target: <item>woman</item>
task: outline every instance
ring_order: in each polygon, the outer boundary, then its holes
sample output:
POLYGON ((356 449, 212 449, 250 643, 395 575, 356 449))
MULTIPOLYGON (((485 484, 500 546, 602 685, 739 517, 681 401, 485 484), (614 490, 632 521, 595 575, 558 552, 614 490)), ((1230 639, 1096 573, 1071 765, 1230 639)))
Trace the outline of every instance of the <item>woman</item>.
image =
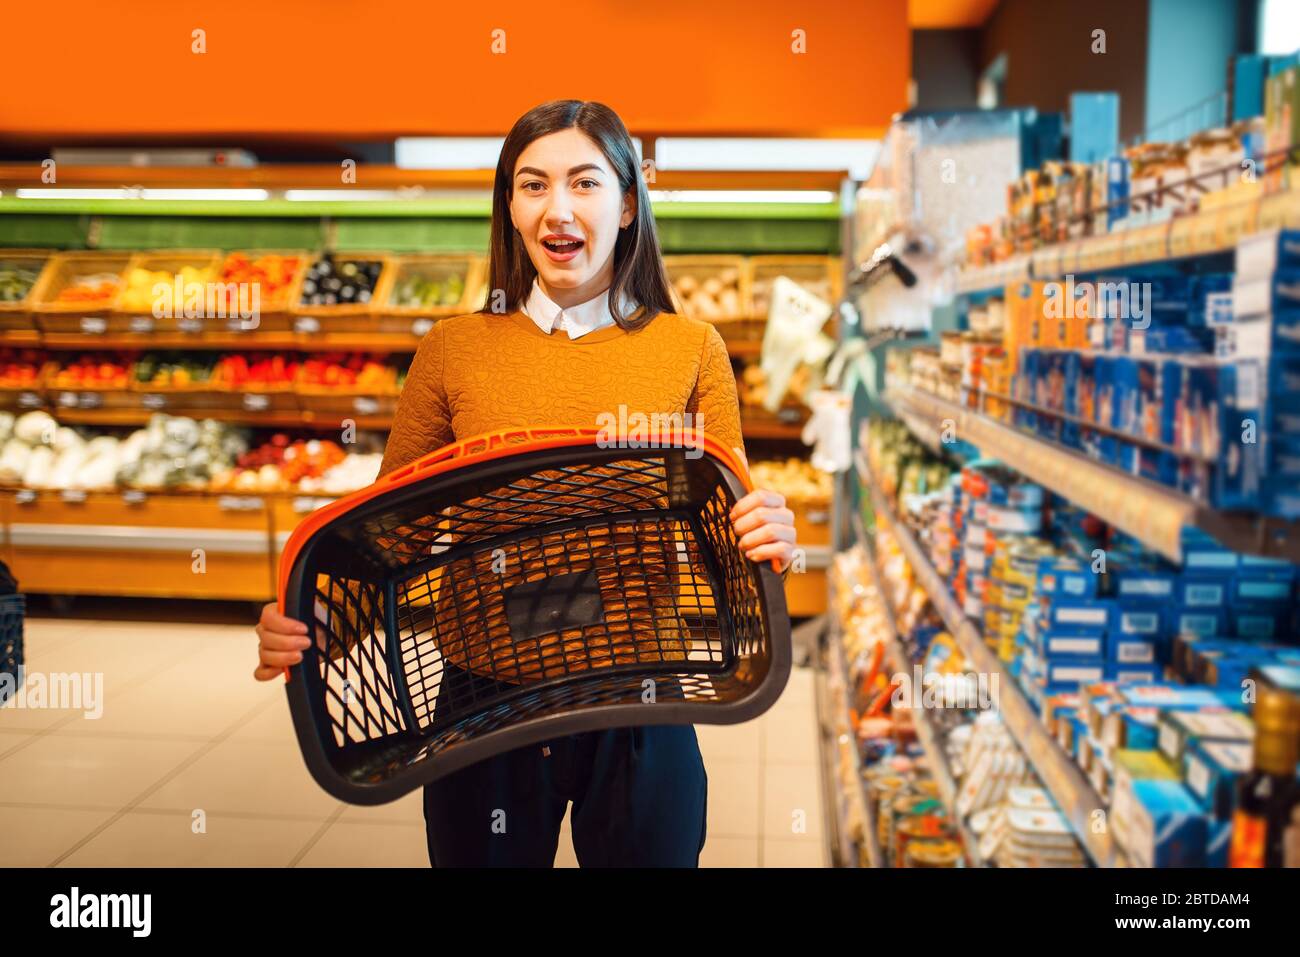
MULTIPOLYGON (((438 322, 422 340, 407 377, 381 467, 381 476, 459 438, 510 427, 553 425, 598 426, 626 409, 628 415, 691 414, 690 422, 743 454, 736 386, 725 345, 713 326, 674 314, 648 197, 629 135, 619 117, 603 104, 568 100, 546 103, 521 116, 505 140, 496 170, 491 231, 489 295, 483 311, 438 322)), ((424 801, 430 859, 434 866, 552 866, 568 801, 572 800, 574 848, 581 865, 696 866, 704 842, 707 781, 693 726, 650 726, 586 733, 520 749, 476 764, 425 787, 424 801)), ((757 489, 737 502, 730 516, 747 558, 789 568, 794 546, 793 516, 778 493, 757 489)), ((309 642, 306 625, 278 614, 275 603, 265 606, 258 626, 260 662, 254 676, 267 681, 299 661, 309 642)), ((447 665, 438 694, 457 688, 492 691, 492 681, 447 665)))

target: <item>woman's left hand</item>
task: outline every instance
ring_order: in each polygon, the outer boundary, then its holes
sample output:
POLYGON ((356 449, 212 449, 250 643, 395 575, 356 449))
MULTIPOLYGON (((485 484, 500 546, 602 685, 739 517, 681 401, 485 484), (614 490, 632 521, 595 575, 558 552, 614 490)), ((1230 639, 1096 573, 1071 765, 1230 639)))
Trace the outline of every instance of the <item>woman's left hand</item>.
POLYGON ((779 562, 778 570, 784 572, 793 560, 796 542, 793 511, 785 507, 784 496, 772 490, 756 489, 740 499, 733 507, 730 515, 741 549, 749 559, 758 562, 775 559, 779 562))

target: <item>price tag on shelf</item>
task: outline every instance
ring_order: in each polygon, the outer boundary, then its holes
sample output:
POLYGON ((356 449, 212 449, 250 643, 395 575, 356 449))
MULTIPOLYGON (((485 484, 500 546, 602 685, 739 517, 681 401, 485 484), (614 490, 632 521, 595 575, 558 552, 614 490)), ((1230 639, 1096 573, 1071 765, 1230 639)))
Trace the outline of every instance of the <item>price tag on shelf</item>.
POLYGON ((248 328, 253 328, 251 325, 246 327, 244 319, 237 317, 231 317, 227 319, 226 326, 227 331, 234 332, 241 332, 248 328))
POLYGON ((57 399, 57 404, 62 408, 75 408, 78 404, 78 397, 76 392, 59 392, 57 399))
POLYGON ((244 393, 242 398, 243 408, 247 411, 264 411, 269 407, 270 401, 268 396, 260 393, 244 393))
POLYGON ((36 501, 37 497, 37 492, 32 489, 25 489, 18 489, 15 493, 15 503, 22 505, 30 504, 36 501))
POLYGON ((420 318, 412 321, 411 331, 412 335, 423 338, 433 327, 434 321, 428 318, 420 318))
POLYGON ((107 320, 101 317, 82 317, 79 323, 80 331, 85 334, 104 334, 107 330, 107 320))
POLYGON ((65 489, 60 492, 60 496, 63 501, 69 503, 77 504, 86 502, 87 494, 85 490, 77 489, 65 489))
POLYGON ((17 403, 20 408, 34 408, 42 405, 42 400, 40 394, 33 392, 20 392, 17 397, 17 403))
POLYGON ((103 403, 103 394, 96 392, 82 392, 78 398, 78 407, 85 409, 96 409, 102 407, 103 403))
POLYGON ((293 326, 295 332, 301 334, 312 334, 320 331, 320 321, 314 317, 305 316, 295 318, 293 326))
POLYGON ((141 396, 141 404, 144 408, 152 410, 157 410, 165 408, 167 404, 167 399, 165 395, 159 394, 148 393, 141 396))
POLYGON ((182 332, 191 334, 200 333, 203 325, 202 320, 198 318, 179 318, 177 322, 178 329, 182 332))
POLYGON ((155 327, 155 321, 152 317, 142 316, 135 316, 130 319, 128 326, 130 332, 135 333, 150 333, 154 331, 155 327))
POLYGON ((133 489, 124 490, 121 497, 126 504, 133 505, 144 504, 147 500, 147 495, 143 490, 133 489))
POLYGON ((361 415, 373 415, 377 413, 379 409, 379 403, 375 398, 360 396, 354 399, 353 403, 354 411, 361 415))
POLYGON ((225 511, 253 511, 261 509, 264 505, 263 499, 255 496, 245 496, 223 495, 218 498, 218 509, 225 511))
POLYGON ((321 498, 306 496, 297 496, 292 501, 292 508, 295 513, 300 514, 304 514, 312 512, 325 505, 330 503, 332 500, 328 498, 321 498))

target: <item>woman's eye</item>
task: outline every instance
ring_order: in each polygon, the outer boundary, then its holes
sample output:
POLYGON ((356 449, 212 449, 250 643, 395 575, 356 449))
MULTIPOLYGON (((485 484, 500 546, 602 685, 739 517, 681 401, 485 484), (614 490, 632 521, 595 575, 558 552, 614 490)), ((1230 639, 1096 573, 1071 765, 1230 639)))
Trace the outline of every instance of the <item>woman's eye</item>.
POLYGON ((538 192, 543 188, 543 184, 537 181, 531 181, 523 184, 522 189, 526 191, 538 192), (531 189, 531 187, 537 187, 537 190, 531 189))
POLYGON ((598 187, 600 182, 590 179, 579 180, 576 185, 583 188, 594 187, 598 187))

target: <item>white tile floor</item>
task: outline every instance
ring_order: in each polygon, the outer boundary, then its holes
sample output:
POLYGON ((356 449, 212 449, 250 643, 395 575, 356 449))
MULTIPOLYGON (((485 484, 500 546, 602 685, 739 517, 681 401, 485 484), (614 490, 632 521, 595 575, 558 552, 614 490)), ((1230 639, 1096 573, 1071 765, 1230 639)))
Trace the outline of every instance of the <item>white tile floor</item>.
MULTIPOLYGON (((298 752, 280 682, 258 683, 251 678, 255 644, 251 628, 237 625, 35 618, 26 621, 26 666, 29 673, 103 673, 102 718, 90 720, 79 710, 0 708, 0 866, 428 866, 420 793, 374 809, 343 804, 326 795, 308 776, 298 752)), ((817 756, 812 673, 797 668, 783 697, 769 713, 746 725, 696 727, 709 778, 708 838, 700 864, 727 867, 818 867, 827 863, 817 756)), ((576 866, 566 818, 555 865, 576 866)))

